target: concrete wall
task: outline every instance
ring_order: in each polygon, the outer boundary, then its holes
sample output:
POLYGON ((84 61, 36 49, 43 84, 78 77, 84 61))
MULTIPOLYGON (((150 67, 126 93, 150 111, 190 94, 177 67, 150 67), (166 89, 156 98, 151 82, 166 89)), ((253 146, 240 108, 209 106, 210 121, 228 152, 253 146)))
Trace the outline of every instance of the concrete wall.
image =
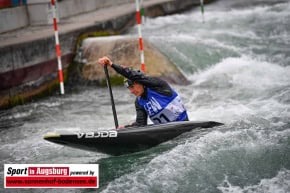
MULTIPOLYGON (((28 26, 47 25, 52 23, 52 19, 53 17, 51 7, 50 0, 28 0, 26 5, 4 9, 0 9, 0 33, 4 33, 21 28, 28 26)), ((63 0, 59 1, 55 0, 57 7, 57 13, 59 21, 64 18, 70 17, 76 15, 89 12, 106 7, 113 6, 126 3, 135 2, 134 0, 63 0)))
POLYGON ((59 16, 60 18, 64 18, 79 14, 84 13, 107 7, 114 5, 122 4, 132 2, 134 2, 134 0, 117 0, 119 1, 113 0, 85 0, 86 3, 84 3, 84 0, 63 0, 58 3, 59 7, 59 16))
POLYGON ((18 29, 29 25, 29 21, 27 11, 26 6, 20 6, 20 7, 1 9, 0 10, 0 33, 1 33, 18 29))

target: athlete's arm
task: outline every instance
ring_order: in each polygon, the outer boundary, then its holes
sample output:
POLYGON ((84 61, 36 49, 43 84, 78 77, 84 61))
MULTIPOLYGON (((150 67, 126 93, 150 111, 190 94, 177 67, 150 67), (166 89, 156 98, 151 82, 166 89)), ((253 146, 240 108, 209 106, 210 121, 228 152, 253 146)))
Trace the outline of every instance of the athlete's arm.
POLYGON ((172 96, 172 90, 168 83, 160 79, 159 78, 146 76, 140 71, 133 70, 127 67, 118 65, 113 63, 108 57, 104 56, 104 57, 98 59, 99 64, 103 66, 107 65, 112 67, 116 72, 133 81, 135 81, 139 83, 160 93, 168 96, 172 96))
POLYGON ((136 120, 133 124, 124 126, 126 127, 139 126, 143 126, 147 125, 147 119, 148 117, 146 112, 143 108, 139 106, 137 99, 136 99, 135 103, 136 113, 136 120))
POLYGON ((169 96, 172 96, 172 90, 168 83, 159 78, 147 76, 142 73, 142 72, 126 67, 121 66, 116 64, 112 64, 111 66, 116 72, 133 81, 135 81, 162 94, 169 96))

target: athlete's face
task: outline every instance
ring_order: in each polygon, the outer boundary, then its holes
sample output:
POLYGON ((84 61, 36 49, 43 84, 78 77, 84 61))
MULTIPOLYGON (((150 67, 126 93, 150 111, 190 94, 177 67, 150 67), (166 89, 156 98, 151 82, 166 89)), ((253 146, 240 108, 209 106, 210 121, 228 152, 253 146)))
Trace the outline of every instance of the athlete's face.
POLYGON ((144 93, 144 89, 143 85, 140 84, 135 82, 133 85, 128 88, 132 94, 133 94, 138 97, 139 96, 140 96, 144 93))

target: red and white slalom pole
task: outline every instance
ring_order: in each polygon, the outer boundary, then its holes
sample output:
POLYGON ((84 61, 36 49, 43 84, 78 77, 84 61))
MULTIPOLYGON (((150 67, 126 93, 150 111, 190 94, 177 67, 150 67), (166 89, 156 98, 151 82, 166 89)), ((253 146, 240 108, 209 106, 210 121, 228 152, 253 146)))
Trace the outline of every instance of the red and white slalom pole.
POLYGON ((142 70, 145 74, 145 65, 144 56, 143 41, 142 37, 141 22, 140 4, 139 0, 136 0, 136 15, 138 31, 139 39, 139 46, 141 61, 141 72, 142 70))
POLYGON ((58 73, 60 85, 60 93, 63 94, 64 94, 64 83, 62 67, 61 56, 61 52, 59 40, 58 29, 57 24, 56 11, 55 0, 51 0, 52 11, 53 15, 53 22, 55 38, 55 44, 57 58, 58 64, 58 73))

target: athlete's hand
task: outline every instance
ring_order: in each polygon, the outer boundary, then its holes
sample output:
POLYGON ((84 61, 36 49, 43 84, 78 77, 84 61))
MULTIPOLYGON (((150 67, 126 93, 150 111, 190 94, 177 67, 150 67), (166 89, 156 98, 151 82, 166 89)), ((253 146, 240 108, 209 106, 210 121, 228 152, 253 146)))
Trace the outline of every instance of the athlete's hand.
POLYGON ((99 64, 103 66, 108 65, 108 66, 112 66, 112 61, 106 56, 103 57, 98 59, 99 64))

